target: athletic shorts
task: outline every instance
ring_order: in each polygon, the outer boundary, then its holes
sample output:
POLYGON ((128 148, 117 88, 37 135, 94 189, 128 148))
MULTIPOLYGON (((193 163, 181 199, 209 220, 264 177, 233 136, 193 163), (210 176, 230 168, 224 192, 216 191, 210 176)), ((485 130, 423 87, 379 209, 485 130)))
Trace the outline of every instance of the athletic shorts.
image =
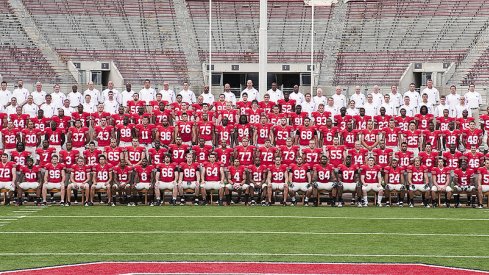
POLYGON ((236 191, 243 190, 243 191, 248 189, 251 186, 247 184, 234 184, 236 185, 230 184, 226 184, 226 188, 230 191, 236 191))
POLYGON ((384 189, 382 186, 376 183, 372 184, 362 185, 362 191, 369 192, 371 191, 378 192, 384 189))
POLYGON ((138 183, 135 185, 135 189, 138 190, 149 190, 151 186, 151 184, 149 183, 138 183))
POLYGON ((173 189, 175 185, 175 183, 173 182, 167 182, 157 181, 156 184, 158 186, 155 186, 161 190, 173 190, 173 189))
POLYGON ((401 184, 387 184, 386 189, 390 191, 403 191, 405 190, 405 186, 401 184))
POLYGON ((412 191, 418 191, 425 192, 430 190, 430 189, 429 185, 425 184, 413 184, 408 188, 412 191))
POLYGON ((349 191, 353 192, 357 190, 357 188, 358 184, 356 183, 341 183, 341 184, 343 187, 343 191, 349 191))
MULTIPOLYGON (((449 186, 445 186, 447 187, 441 187, 440 190, 441 188, 440 192, 452 192, 452 188, 449 186)), ((437 192, 439 191, 437 186, 433 186, 431 189, 432 191, 437 192)))
POLYGON ((21 182, 23 183, 19 183, 19 187, 23 190, 33 189, 37 189, 39 187, 39 183, 37 182, 21 182))
POLYGON ((280 191, 284 190, 284 188, 286 184, 284 183, 271 183, 271 186, 272 190, 280 190, 280 191))
POLYGON ((225 186, 218 181, 208 181, 204 183, 203 186, 206 190, 218 190, 225 186))
POLYGON ((309 183, 305 182, 307 183, 292 183, 292 184, 289 189, 295 192, 300 191, 306 192, 307 191, 313 188, 312 187, 309 183))
POLYGON ((48 182, 43 186, 47 187, 45 188, 49 190, 52 189, 61 189, 62 183, 52 183, 48 182))
POLYGON ((11 191, 14 191, 15 190, 15 186, 14 186, 13 182, 0 182, 0 189, 7 189, 11 191))
POLYGON ((107 189, 106 184, 108 183, 106 182, 97 182, 96 184, 92 185, 92 188, 97 189, 107 189))
POLYGON ((475 186, 467 185, 469 186, 454 186, 454 191, 458 193, 463 192, 473 192, 475 190, 475 186))
POLYGON ((335 184, 336 183, 330 182, 324 183, 318 182, 317 185, 317 189, 320 190, 325 190, 330 191, 334 188, 335 184))

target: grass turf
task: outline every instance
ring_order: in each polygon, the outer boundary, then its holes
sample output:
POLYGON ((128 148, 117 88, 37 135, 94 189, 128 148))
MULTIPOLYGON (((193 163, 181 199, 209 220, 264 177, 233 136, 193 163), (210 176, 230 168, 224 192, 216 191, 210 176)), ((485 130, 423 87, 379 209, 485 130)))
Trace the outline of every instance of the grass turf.
POLYGON ((245 207, 241 206, 223 207, 143 207, 67 207, 51 206, 31 213, 17 212, 36 208, 35 207, 0 207, 0 222, 6 222, 0 228, 0 238, 2 246, 0 253, 0 270, 8 270, 35 267, 98 261, 285 261, 308 262, 410 262, 489 270, 489 236, 468 236, 468 234, 489 234, 489 211, 477 209, 372 208, 362 208, 346 207, 341 209, 326 207, 313 208, 295 207, 245 207), (316 235, 307 233, 355 232, 376 233, 371 235, 316 235), (434 235, 398 236, 397 234, 467 234, 467 236, 438 236, 434 235), (14 221, 1 220, 18 216, 25 216, 14 221), (286 234, 278 232, 303 232, 303 234, 286 234), (32 234, 21 234, 17 232, 43 232, 32 234), (483 258, 467 258, 459 256, 475 256, 483 258), (109 234, 94 234, 97 232, 113 232, 109 234), (64 235, 56 232, 73 232, 64 235), (388 236, 377 233, 394 233, 388 236), (16 232, 9 235, 1 232, 16 232), (433 256, 449 256, 443 258, 433 256))

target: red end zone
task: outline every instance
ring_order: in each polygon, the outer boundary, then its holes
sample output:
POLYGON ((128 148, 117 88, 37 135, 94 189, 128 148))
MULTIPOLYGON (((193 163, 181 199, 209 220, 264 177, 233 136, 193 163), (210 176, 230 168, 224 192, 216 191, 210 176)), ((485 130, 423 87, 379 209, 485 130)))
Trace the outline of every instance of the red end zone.
POLYGON ((138 273, 143 274, 266 274, 270 275, 275 274, 401 274, 424 275, 428 274, 435 275, 450 275, 489 274, 489 272, 427 265, 421 264, 365 264, 361 263, 357 264, 331 263, 268 263, 246 262, 102 262, 43 268, 4 272, 0 274, 31 275, 45 274, 56 275, 77 275, 86 274, 109 275, 132 274, 138 273))

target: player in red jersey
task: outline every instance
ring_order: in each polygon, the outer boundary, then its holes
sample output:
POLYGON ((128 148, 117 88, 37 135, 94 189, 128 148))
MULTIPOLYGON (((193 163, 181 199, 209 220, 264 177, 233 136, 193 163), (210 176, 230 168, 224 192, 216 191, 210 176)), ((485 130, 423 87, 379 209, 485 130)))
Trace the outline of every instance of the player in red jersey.
POLYGON ((237 144, 243 143, 242 142, 244 138, 245 140, 245 138, 249 140, 251 139, 251 127, 249 124, 245 115, 240 115, 238 124, 235 124, 236 136, 237 140, 237 144))
POLYGON ((192 150, 194 155, 195 161, 201 163, 206 161, 207 159, 208 161, 208 156, 213 149, 212 145, 207 145, 206 146, 205 141, 203 138, 199 138, 198 143, 198 145, 192 146, 192 150))
POLYGON ((72 117, 75 122, 78 120, 80 120, 82 128, 83 127, 89 127, 90 125, 90 113, 84 112, 84 109, 82 104, 80 104, 77 108, 77 112, 73 112, 72 115, 72 117))
POLYGON ((299 105, 295 107, 295 112, 287 113, 287 116, 290 123, 293 127, 298 127, 304 125, 304 120, 309 117, 307 112, 302 112, 302 106, 299 105))
POLYGON ((295 108, 296 104, 296 101, 291 99, 290 98, 290 94, 289 92, 285 92, 284 95, 284 99, 281 99, 277 101, 277 105, 280 107, 281 113, 285 113, 284 114, 293 112, 295 108))
POLYGON ((201 137, 204 141, 205 145, 212 146, 213 144, 213 136, 215 132, 215 127, 214 123, 208 120, 208 114, 203 114, 202 116, 202 120, 195 123, 196 130, 195 132, 197 135, 196 139, 201 139, 201 137))
POLYGON ((175 127, 170 125, 168 119, 164 118, 162 122, 162 125, 157 126, 156 129, 156 133, 155 140, 159 140, 161 145, 168 146, 174 142, 175 138, 175 127))
POLYGON ((25 128, 26 124, 26 122, 29 118, 29 116, 28 114, 24 114, 22 113, 22 109, 19 105, 16 109, 16 113, 9 116, 9 121, 12 121, 15 128, 17 129, 21 129, 25 128))
POLYGON ((275 107, 276 103, 272 101, 270 101, 270 96, 269 94, 265 94, 264 96, 264 100, 259 102, 258 104, 260 109, 262 109, 266 114, 270 113, 274 105, 275 107))
POLYGON ((347 127, 347 123, 351 121, 353 126, 353 117, 349 115, 346 114, 346 110, 347 111, 345 107, 341 107, 343 108, 340 108, 340 114, 333 117, 335 123, 337 127, 339 127, 340 130, 345 130, 347 127))
POLYGON ((431 195, 433 207, 437 207, 437 200, 441 193, 446 193, 447 197, 446 206, 450 208, 450 202, 452 195, 452 189, 450 186, 450 173, 451 169, 449 167, 445 167, 443 158, 438 158, 436 167, 432 169, 432 177, 433 177, 432 181, 433 185, 431 189, 433 195, 431 195))
POLYGON ((267 116, 263 115, 261 115, 260 119, 260 123, 254 125, 253 128, 253 142, 256 146, 260 146, 265 144, 266 140, 274 140, 272 135, 273 133, 272 129, 273 125, 269 123, 268 122, 267 116))
POLYGON ((367 126, 365 130, 360 131, 360 139, 362 143, 362 144, 368 151, 372 151, 378 145, 379 141, 379 131, 378 129, 374 129, 374 124, 372 120, 368 120, 370 121, 367 121, 367 126))
POLYGON ((449 113, 450 113, 449 109, 444 109, 443 111, 443 115, 442 117, 438 117, 436 118, 437 128, 438 129, 441 131, 447 131, 449 128, 449 123, 451 122, 455 123, 455 118, 451 117, 449 117, 449 113))
POLYGON ((171 155, 165 153, 163 163, 156 165, 157 171, 155 177, 156 180, 155 185, 155 192, 156 206, 160 206, 163 201, 161 197, 162 189, 163 191, 163 196, 165 190, 172 190, 172 202, 176 201, 178 193, 177 183, 179 178, 179 168, 177 163, 171 161, 171 155))
POLYGON ((394 156, 399 159, 399 166, 407 168, 411 163, 414 156, 413 152, 408 151, 408 147, 406 142, 402 142, 404 143, 401 143, 401 150, 395 153, 394 156))
POLYGON ((169 153, 168 152, 168 149, 165 147, 161 147, 160 141, 159 140, 155 140, 154 145, 154 147, 147 150, 148 154, 149 163, 155 166, 160 164, 163 162, 165 154, 169 153))
MULTIPOLYGON (((83 157, 79 156, 76 160, 76 164, 72 166, 71 170, 69 183, 67 187, 67 206, 71 205, 71 194, 72 190, 79 190, 84 193, 86 199, 90 198, 90 192, 89 183, 91 179, 91 170, 90 166, 85 165, 85 161, 83 157)), ((76 196, 75 199, 76 202, 76 196)))
POLYGON ((288 138, 285 145, 279 147, 281 158, 281 162, 284 164, 288 165, 294 163, 298 155, 300 154, 300 150, 299 146, 293 144, 292 138, 288 138))
POLYGON ((370 116, 365 115, 365 109, 361 107, 360 109, 359 107, 359 115, 357 115, 353 116, 354 124, 355 124, 355 128, 359 130, 363 130, 367 128, 367 123, 368 121, 372 121, 372 117, 370 116))
POLYGON ((267 192, 267 181, 268 174, 267 176, 269 166, 262 164, 259 157, 255 157, 254 164, 248 166, 247 169, 250 185, 254 190, 254 194, 256 195, 256 199, 252 198, 251 205, 255 205, 256 203, 261 201, 263 207, 266 205, 266 199, 265 199, 267 192))
MULTIPOLYGON (((118 165, 113 168, 114 176, 114 180, 112 186, 112 194, 114 197, 117 192, 121 200, 121 203, 126 204, 129 206, 132 206, 133 199, 132 195, 132 191, 133 185, 132 186, 133 171, 133 167, 128 165, 126 159, 123 158, 118 165)), ((114 203, 117 201, 113 199, 114 203)))
POLYGON ((225 140, 224 140, 222 141, 221 142, 221 147, 215 149, 214 152, 216 153, 216 157, 217 161, 222 163, 222 165, 227 166, 229 166, 231 161, 231 159, 234 154, 234 149, 232 148, 228 148, 225 140))
POLYGON ((409 207, 414 207, 414 196, 416 192, 420 192, 423 196, 423 203, 424 207, 429 207, 428 201, 430 197, 429 177, 428 168, 423 165, 420 156, 413 159, 415 163, 407 168, 408 176, 408 189, 409 203, 409 207))
POLYGON ((113 126, 109 125, 108 125, 106 117, 101 117, 103 118, 100 118, 98 126, 95 126, 92 135, 91 139, 97 142, 97 146, 103 151, 105 147, 110 145, 111 139, 115 138, 113 126))
POLYGON ((64 205, 65 193, 65 168, 64 164, 59 163, 59 157, 56 155, 52 155, 51 162, 45 165, 44 183, 42 187, 42 205, 44 206, 47 204, 46 199, 48 191, 55 189, 60 190, 61 194, 61 198, 60 205, 64 205))
POLYGON ((368 150, 362 147, 360 141, 356 141, 358 142, 355 142, 355 149, 351 149, 347 152, 352 158, 353 164, 354 164, 360 167, 360 166, 365 164, 367 162, 366 158, 368 154, 368 150))
POLYGON ((25 166, 27 158, 31 157, 32 155, 30 152, 26 151, 25 152, 25 147, 23 143, 18 141, 16 151, 13 151, 11 154, 11 160, 15 162, 16 164, 17 171, 20 171, 21 166, 25 166))
POLYGON ((398 148, 400 144, 400 135, 401 129, 397 127, 396 127, 394 118, 389 121, 388 128, 383 129, 383 136, 385 140, 386 147, 390 149, 394 152, 398 151, 398 148))
POLYGON ((449 130, 445 131, 444 130, 441 134, 443 138, 443 148, 448 149, 453 145, 456 147, 458 147, 461 140, 462 135, 462 131, 457 129, 455 129, 455 123, 451 122, 450 122, 448 126, 449 130))
POLYGON ((139 99, 139 95, 138 93, 134 93, 133 96, 133 100, 129 100, 127 103, 128 110, 130 114, 134 114, 137 113, 137 108, 140 107, 146 107, 146 102, 142 100, 139 99))
POLYGON ((388 128, 389 123, 392 118, 392 116, 386 115, 386 110, 384 107, 380 107, 380 115, 377 115, 373 117, 374 120, 376 125, 376 129, 380 130, 378 131, 382 131, 387 128, 388 128))
POLYGON ((468 164, 466 159, 462 158, 460 162, 460 168, 454 169, 454 186, 453 191, 455 198, 455 207, 458 208, 460 207, 460 194, 467 194, 467 206, 471 205, 475 208, 476 207, 475 202, 475 197, 477 194, 477 189, 475 185, 475 170, 468 168, 468 164))
POLYGON ((211 153, 209 156, 209 161, 202 164, 201 169, 202 174, 201 179, 201 185, 202 189, 201 190, 203 199, 203 204, 207 204, 207 191, 216 190, 218 191, 218 203, 221 207, 223 204, 223 199, 225 190, 224 189, 224 172, 222 166, 223 163, 217 161, 217 157, 218 157, 216 153, 211 153))
POLYGON ((225 186, 225 190, 227 205, 231 205, 232 201, 232 193, 233 191, 238 193, 238 204, 243 191, 245 195, 245 205, 247 205, 249 201, 250 190, 251 190, 250 186, 247 182, 246 171, 246 167, 241 165, 239 159, 234 159, 233 165, 228 167, 227 172, 225 169, 224 173, 230 174, 226 177, 227 181, 225 186))
POLYGON ((2 141, 4 152, 10 155, 10 153, 16 149, 16 145, 19 140, 20 142, 20 131, 14 128, 13 122, 10 120, 7 124, 7 128, 5 128, 1 130, 2 136, 2 141))
POLYGON ((207 115, 208 119, 208 121, 215 123, 217 116, 216 112, 212 111, 210 111, 210 107, 209 104, 205 103, 203 103, 202 108, 202 110, 200 110, 196 111, 195 115, 196 117, 196 121, 202 121, 204 115, 207 115))
POLYGON ((93 123, 91 124, 93 127, 100 126, 102 118, 104 118, 107 120, 109 117, 110 119, 110 113, 104 111, 104 104, 98 104, 97 106, 97 110, 96 112, 91 114, 90 117, 91 118, 93 123))
POLYGON ((169 121, 172 121, 173 114, 172 110, 168 109, 166 109, 165 105, 160 102, 159 107, 158 109, 153 111, 153 118, 152 120, 155 124, 160 125, 165 119, 169 121))
MULTIPOLYGON (((187 153, 185 159, 187 161, 180 163, 180 170, 178 184, 179 194, 181 195, 180 204, 185 205, 184 193, 191 189, 194 193, 194 205, 199 205, 199 201, 198 197, 201 190, 200 181, 201 183, 200 164, 193 161, 193 153, 187 153)), ((202 198, 205 199, 205 195, 201 194, 202 198)), ((173 201, 172 204, 176 204, 173 201)), ((200 193, 205 193, 204 191, 200 193)))
POLYGON ((45 168, 46 165, 50 163, 55 150, 54 148, 49 146, 49 142, 45 139, 42 143, 42 148, 37 148, 36 151, 36 157, 37 163, 40 167, 45 168))
POLYGON ((226 105, 225 96, 224 94, 220 94, 218 98, 218 100, 213 103, 213 109, 217 112, 224 110, 226 105))
POLYGON ((0 189, 9 190, 9 192, 7 192, 7 197, 4 205, 8 205, 10 203, 10 199, 12 194, 15 190, 15 184, 17 177, 17 173, 16 164, 13 162, 8 161, 8 154, 4 153, 3 153, 1 157, 0 168, 0 189))
POLYGON ((278 148, 274 147, 273 148, 270 140, 266 140, 265 142, 265 146, 261 147, 258 147, 258 151, 259 157, 261 164, 266 165, 272 165, 274 161, 275 156, 277 156, 278 148))
POLYGON ((471 148, 469 147, 474 146, 478 147, 481 145, 483 137, 483 132, 481 129, 477 129, 475 126, 475 122, 471 121, 469 124, 469 128, 463 131, 462 132, 463 138, 462 136, 463 143, 466 148, 471 148))
POLYGON ((293 127, 287 124, 287 119, 283 117, 280 121, 280 125, 277 125, 272 127, 273 139, 273 144, 277 146, 282 146, 286 144, 287 139, 292 137, 293 127))
POLYGON ((153 165, 149 165, 148 159, 143 158, 140 165, 134 166, 134 175, 135 175, 133 187, 134 206, 137 205, 136 199, 138 192, 144 190, 149 193, 149 191, 153 189, 153 184, 154 172, 155 168, 153 165))
POLYGON ((414 122, 410 122, 408 127, 409 127, 407 131, 401 131, 402 138, 403 142, 407 142, 407 150, 417 156, 420 150, 420 149, 422 142, 422 134, 421 130, 417 130, 416 128, 416 124, 414 122))
POLYGON ((340 138, 336 137, 333 140, 333 144, 331 145, 326 146, 326 154, 325 154, 328 158, 329 159, 329 163, 335 167, 337 167, 344 162, 345 157, 347 151, 345 146, 339 144, 339 139, 340 138))
POLYGON ((439 130, 435 130, 435 126, 433 122, 431 120, 428 124, 428 130, 426 130, 422 131, 422 138, 423 142, 422 147, 423 148, 428 144, 430 144, 432 148, 436 149, 434 150, 439 150, 440 146, 440 141, 441 133, 443 133, 439 130))
POLYGON ((274 191, 283 191, 283 201, 281 202, 285 207, 289 190, 289 185, 288 187, 289 177, 288 168, 286 164, 282 164, 281 157, 277 156, 273 165, 269 166, 269 170, 267 182, 268 182, 267 187, 268 192, 267 193, 267 198, 266 205, 268 206, 270 205, 272 196, 274 191))
POLYGON ((22 142, 25 146, 25 150, 31 153, 34 153, 36 148, 40 145, 41 141, 41 132, 39 129, 35 129, 34 127, 34 123, 30 120, 28 120, 27 124, 27 128, 21 130, 21 140, 22 142))
POLYGON ((118 126, 123 124, 124 118, 126 118, 130 119, 130 114, 125 113, 125 110, 123 106, 121 104, 118 109, 118 113, 116 114, 111 115, 110 120, 111 123, 110 124, 116 128, 118 128, 118 126))
POLYGON ((483 194, 487 192, 489 192, 489 159, 485 159, 483 168, 482 166, 477 170, 478 174, 477 180, 478 180, 477 190, 478 194, 478 204, 479 204, 478 208, 483 208, 483 194))
POLYGON ((403 131, 407 131, 408 129, 409 123, 414 121, 414 118, 410 116, 406 116, 406 111, 403 107, 400 111, 400 116, 395 117, 396 122, 398 127, 403 131))
POLYGON ((484 154, 478 151, 476 146, 471 146, 469 151, 465 152, 463 156, 464 157, 467 159, 468 167, 469 168, 475 170, 476 170, 480 167, 483 166, 484 160, 484 154))
POLYGON ((110 144, 110 146, 105 146, 103 154, 107 157, 107 161, 110 165, 115 166, 119 164, 120 160, 124 158, 125 156, 125 148, 117 146, 117 142, 115 139, 111 139, 110 144))
POLYGON ((68 173, 73 165, 76 163, 76 160, 80 153, 78 150, 74 150, 72 146, 72 143, 68 141, 66 144, 66 148, 65 150, 61 150, 59 154, 60 160, 60 162, 64 164, 68 173))
POLYGON ((190 145, 192 145, 192 140, 195 135, 194 122, 190 121, 189 121, 187 113, 182 115, 182 120, 178 121, 176 124, 175 131, 175 135, 181 138, 183 144, 190 145))
POLYGON ((428 142, 425 146, 425 147, 424 151, 420 152, 418 156, 421 158, 422 165, 426 166, 427 169, 430 169, 434 167, 436 163, 435 164, 436 157, 440 154, 436 151, 433 151, 432 149, 432 145, 429 143, 428 142))
POLYGON ((379 206, 382 206, 381 202, 382 202, 383 193, 384 189, 381 184, 381 178, 380 167, 375 165, 375 160, 373 157, 369 157, 367 161, 367 165, 364 165, 361 169, 361 178, 363 201, 363 207, 367 207, 368 203, 367 196, 368 192, 373 191, 377 193, 377 200, 376 204, 379 206))
POLYGON ((333 145, 333 139, 337 137, 339 132, 338 127, 333 126, 333 121, 329 118, 327 119, 326 120, 326 124, 318 129, 319 131, 319 139, 320 145, 324 148, 325 148, 330 145, 333 145))
POLYGON ((43 139, 49 140, 50 145, 54 148, 56 153, 58 154, 64 144, 66 140, 65 134, 65 130, 63 129, 58 128, 56 123, 52 121, 50 127, 45 129, 45 138, 43 139))
POLYGON ((302 147, 307 147, 310 143, 310 141, 314 141, 315 146, 316 145, 318 140, 317 137, 317 131, 316 127, 311 125, 311 121, 309 118, 305 118, 307 119, 304 119, 304 125, 302 126, 298 126, 297 129, 295 136, 295 144, 299 145, 302 147))
POLYGON ((141 165, 143 159, 146 158, 146 152, 145 148, 139 145, 139 142, 137 138, 132 139, 132 146, 126 148, 126 153, 127 155, 125 159, 127 160, 129 165, 132 166, 141 165))
POLYGON ((349 120, 346 124, 346 129, 340 131, 340 138, 341 136, 342 143, 347 149, 351 149, 355 148, 355 144, 358 140, 359 132, 359 130, 353 129, 353 122, 349 120))
POLYGON ((249 139, 245 137, 242 141, 242 145, 235 147, 234 158, 234 159, 238 159, 240 161, 241 165, 248 165, 252 164, 252 162, 256 153, 256 147, 251 145, 249 145, 249 139))
POLYGON ((152 143, 154 139, 155 133, 154 135, 155 129, 153 128, 155 128, 153 124, 149 124, 149 119, 148 117, 144 117, 141 124, 136 125, 136 137, 138 137, 140 145, 148 149, 152 147, 152 143))
POLYGON ((235 132, 234 125, 230 124, 229 125, 229 121, 225 116, 221 121, 221 125, 218 125, 215 127, 215 131, 214 144, 216 144, 221 141, 225 141, 228 145, 234 145, 235 143, 235 136, 234 138, 235 132))
POLYGON ((320 127, 321 126, 325 126, 328 124, 327 121, 329 118, 331 121, 331 113, 324 110, 324 103, 323 105, 322 103, 318 105, 318 107, 317 111, 311 113, 313 119, 315 124, 316 125, 320 127))
POLYGON ((111 191, 111 184, 113 176, 112 177, 113 168, 109 163, 108 165, 105 155, 99 155, 97 159, 97 163, 93 166, 92 170, 94 175, 92 179, 92 184, 90 188, 90 197, 88 205, 93 205, 93 201, 95 194, 96 190, 100 189, 104 189, 107 193, 108 205, 115 206, 115 202, 112 200, 111 191))
MULTIPOLYGON (((321 158, 320 163, 313 166, 312 169, 312 177, 313 195, 314 197, 319 196, 321 191, 326 191, 331 192, 332 202, 332 206, 336 206, 336 202, 338 202, 338 207, 343 207, 343 202, 342 197, 338 191, 338 180, 336 177, 336 173, 333 165, 328 163, 328 157, 322 154, 321 158)), ((316 207, 317 205, 318 199, 315 203, 316 207)))
POLYGON ((417 120, 417 125, 419 130, 428 130, 429 124, 431 122, 433 122, 434 117, 432 114, 428 114, 428 112, 427 108, 423 108, 422 105, 420 109, 420 114, 416 114, 415 117, 416 122, 417 120))
MULTIPOLYGON (((383 167, 384 173, 384 181, 386 186, 385 191, 386 197, 389 198, 391 191, 396 191, 399 195, 399 207, 403 207, 403 203, 405 195, 406 188, 405 187, 405 182, 404 173, 405 171, 403 167, 398 166, 398 159, 393 158, 390 165, 384 168, 383 167)), ((387 200, 386 205, 388 207, 390 206, 390 202, 391 201, 387 200)))
POLYGON ((380 140, 379 141, 379 148, 375 148, 373 151, 373 156, 375 157, 377 165, 383 168, 387 167, 392 159, 393 153, 392 149, 388 148, 386 148, 385 143, 386 142, 382 139, 380 140))
POLYGON ((129 117, 124 117, 123 120, 122 124, 117 125, 116 127, 117 131, 116 130, 117 143, 119 146, 123 148, 131 146, 132 142, 132 140, 135 136, 135 131, 134 133, 135 126, 134 124, 130 124, 130 120, 129 117))
POLYGON ((88 138, 89 134, 88 133, 89 129, 86 127, 82 127, 82 124, 80 120, 76 120, 75 122, 75 126, 68 129, 68 133, 67 140, 69 140, 72 142, 73 148, 81 152, 81 151, 85 150, 85 146, 88 142, 88 138))
POLYGON ((274 105, 272 109, 272 112, 268 113, 267 115, 271 124, 276 125, 277 125, 281 124, 281 120, 285 118, 288 125, 289 123, 287 118, 287 114, 283 113, 280 113, 280 109, 278 105, 274 105))
POLYGON ((22 205, 22 198, 24 191, 31 190, 36 190, 36 196, 35 200, 37 205, 40 201, 40 194, 41 178, 40 167, 34 164, 34 160, 29 157, 26 160, 26 165, 20 167, 20 171, 19 182, 17 192, 17 205, 22 205))
POLYGON ((252 102, 250 101, 248 101, 248 95, 245 91, 241 96, 240 101, 236 102, 236 108, 238 109, 238 113, 241 115, 245 114, 247 110, 251 109, 252 102))
POLYGON ((312 166, 319 163, 320 159, 320 157, 323 153, 323 149, 321 148, 317 148, 315 144, 316 144, 315 141, 311 140, 309 142, 309 147, 305 148, 301 150, 302 156, 305 163, 311 166, 312 166))
POLYGON ((312 183, 311 171, 311 167, 308 163, 304 163, 304 159, 300 156, 298 156, 295 164, 292 164, 288 170, 289 175, 288 180, 289 178, 289 190, 293 206, 296 204, 296 194, 299 190, 305 193, 304 206, 307 206, 310 197, 312 193, 312 188, 311 181, 312 183))
POLYGON ((31 118, 29 119, 32 120, 34 124, 34 128, 39 130, 42 133, 40 134, 44 134, 44 130, 48 127, 49 127, 49 122, 52 121, 50 120, 55 121, 55 117, 51 118, 51 119, 44 117, 44 112, 41 108, 39 111, 38 109, 38 113, 37 117, 31 118))
POLYGON ((458 168, 460 159, 463 155, 461 152, 457 151, 455 145, 451 145, 449 151, 443 153, 443 158, 446 159, 447 163, 447 167, 448 167, 452 170, 458 168))
POLYGON ((456 119, 457 127, 457 129, 464 130, 468 129, 469 127, 470 122, 474 121, 475 119, 474 117, 468 116, 468 112, 467 110, 463 110, 462 113, 462 117, 456 119))
POLYGON ((237 122, 238 120, 238 111, 234 109, 233 108, 232 103, 231 101, 227 101, 224 109, 220 111, 218 111, 218 115, 219 113, 217 124, 218 124, 226 117, 229 123, 229 124, 233 124, 237 122))
POLYGON ((91 141, 88 145, 88 149, 83 151, 83 155, 85 158, 86 159, 87 165, 92 166, 96 165, 98 160, 98 158, 102 153, 102 151, 97 148, 99 147, 96 147, 95 142, 91 141))

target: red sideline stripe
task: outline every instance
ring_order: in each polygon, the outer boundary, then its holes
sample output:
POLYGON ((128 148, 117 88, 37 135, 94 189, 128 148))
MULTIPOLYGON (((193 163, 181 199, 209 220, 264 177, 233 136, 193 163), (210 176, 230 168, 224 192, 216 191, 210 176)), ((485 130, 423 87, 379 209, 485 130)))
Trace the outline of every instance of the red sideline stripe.
POLYGON ((234 262, 161 262, 112 262, 108 263, 94 263, 43 268, 20 271, 5 272, 0 274, 31 275, 47 274, 54 275, 80 275, 85 274, 114 275, 136 273, 183 273, 187 274, 196 273, 201 274, 205 273, 214 274, 287 274, 379 274, 446 275, 489 274, 489 272, 416 264, 366 264, 320 263, 256 263, 248 262, 244 263, 234 262))

